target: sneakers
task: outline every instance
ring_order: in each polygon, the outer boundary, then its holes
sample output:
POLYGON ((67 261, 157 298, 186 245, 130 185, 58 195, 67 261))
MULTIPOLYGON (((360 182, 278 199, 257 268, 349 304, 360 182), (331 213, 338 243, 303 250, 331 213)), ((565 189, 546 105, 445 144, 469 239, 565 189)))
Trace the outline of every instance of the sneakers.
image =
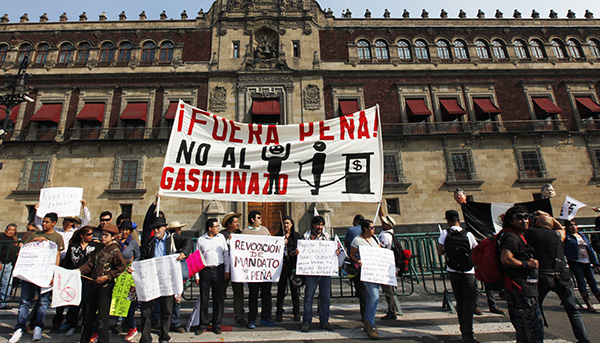
POLYGON ((43 339, 42 338, 42 328, 38 326, 37 325, 34 329, 33 336, 33 340, 36 341, 43 339))
POLYGON ((222 334, 222 330, 220 326, 213 326, 213 332, 216 334, 222 334))
POLYGON ((265 325, 272 326, 276 325, 275 321, 271 318, 273 317, 269 317, 265 319, 261 319, 260 323, 265 325))
POLYGON ((68 323, 66 323, 62 325, 59 328, 60 331, 66 331, 70 329, 71 327, 72 326, 68 323))
POLYGON ((10 343, 14 343, 19 342, 23 334, 23 330, 22 329, 19 329, 15 330, 12 336, 8 342, 10 343))
POLYGON ((301 328, 301 331, 304 332, 308 332, 310 328, 310 325, 308 323, 304 323, 301 328))
POLYGON ((133 329, 129 329, 125 338, 126 341, 130 342, 134 341, 133 340, 137 334, 138 333, 137 328, 131 328, 133 329))
POLYGON ((96 343, 98 340, 98 333, 95 332, 91 337, 89 343, 96 343))
POLYGON ((66 337, 69 337, 73 336, 75 332, 75 328, 70 328, 66 333, 66 337))
POLYGON ((326 324, 321 324, 321 328, 328 331, 334 331, 334 329, 331 325, 330 323, 324 323, 326 324))
POLYGON ((247 327, 249 329, 256 329, 256 326, 254 321, 249 321, 247 327))

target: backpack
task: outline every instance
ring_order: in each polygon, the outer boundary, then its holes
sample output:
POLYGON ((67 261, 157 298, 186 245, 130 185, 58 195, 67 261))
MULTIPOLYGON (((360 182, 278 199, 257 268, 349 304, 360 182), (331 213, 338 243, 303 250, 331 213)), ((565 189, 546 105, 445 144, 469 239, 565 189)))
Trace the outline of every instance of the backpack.
POLYGON ((392 238, 392 250, 394 254, 396 267, 398 270, 398 275, 400 276, 407 272, 408 272, 409 262, 410 264, 410 258, 412 254, 410 250, 403 248, 400 242, 397 237, 393 234, 391 234, 392 238))
POLYGON ((448 229, 446 238, 443 246, 446 257, 447 266, 452 269, 458 271, 468 271, 473 268, 473 262, 471 258, 471 245, 466 230, 452 230, 448 229))

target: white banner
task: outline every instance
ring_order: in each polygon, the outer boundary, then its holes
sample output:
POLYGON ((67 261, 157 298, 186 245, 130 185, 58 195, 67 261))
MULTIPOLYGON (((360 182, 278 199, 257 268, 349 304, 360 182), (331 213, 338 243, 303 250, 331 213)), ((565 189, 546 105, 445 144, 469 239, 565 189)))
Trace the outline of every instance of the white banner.
POLYGON ((344 264, 344 260, 348 257, 347 253, 337 234, 336 234, 334 240, 336 244, 336 248, 339 249, 339 255, 337 256, 338 260, 338 267, 340 267, 344 264))
POLYGON ((361 271, 361 281, 394 286, 397 286, 395 258, 392 250, 383 248, 364 246, 359 246, 359 253, 362 264, 361 271))
POLYGON ((565 219, 569 220, 573 219, 576 215, 577 211, 581 208, 586 207, 587 205, 569 196, 566 196, 565 200, 561 209, 560 215, 559 218, 561 219, 565 219))
POLYGON ((231 278, 232 282, 278 282, 281 272, 284 247, 284 238, 281 236, 266 236, 256 235, 230 234, 230 246, 231 278))
POLYGON ((161 175, 159 193, 167 196, 227 201, 280 202, 303 202, 328 201, 381 202, 383 182, 383 163, 379 113, 378 106, 349 115, 319 122, 284 125, 268 125, 239 123, 190 106, 180 101, 170 138, 161 175))
POLYGON ((182 293, 184 289, 182 279, 181 262, 176 260, 178 254, 163 256, 140 261, 136 261, 132 263, 133 272, 132 274, 135 284, 138 300, 146 302, 162 296, 168 296, 182 293))
POLYGON ((81 274, 79 270, 70 270, 55 266, 54 269, 54 278, 52 292, 52 308, 71 305, 78 306, 81 301, 82 283, 81 278, 81 274))
POLYGON ((325 276, 337 276, 339 267, 336 252, 337 247, 335 241, 313 240, 298 240, 297 245, 299 253, 297 257, 296 270, 296 275, 325 276))
POLYGON ((83 188, 65 187, 56 187, 52 188, 44 188, 40 190, 39 206, 37 210, 37 216, 43 218, 47 213, 54 212, 60 217, 71 216, 77 216, 80 214, 81 206, 81 202, 83 195, 83 188))
POLYGON ((43 288, 50 286, 54 273, 54 266, 56 265, 58 249, 56 243, 49 241, 38 241, 25 244, 21 246, 19 253, 13 272, 13 277, 27 281, 43 288))

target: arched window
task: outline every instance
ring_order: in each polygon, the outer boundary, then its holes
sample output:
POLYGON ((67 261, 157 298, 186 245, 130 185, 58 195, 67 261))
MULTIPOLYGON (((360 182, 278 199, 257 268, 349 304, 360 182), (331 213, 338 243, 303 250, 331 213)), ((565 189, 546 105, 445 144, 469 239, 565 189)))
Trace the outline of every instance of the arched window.
POLYGON ((70 43, 65 43, 61 45, 59 53, 58 62, 59 63, 67 63, 71 61, 74 48, 72 44, 70 43))
POLYGON ((568 40, 567 45, 568 53, 571 58, 578 59, 582 58, 582 54, 579 43, 573 39, 569 39, 571 40, 568 40))
POLYGON ((526 46, 524 42, 520 40, 515 40, 513 43, 515 54, 519 59, 529 59, 528 54, 526 48, 526 46))
POLYGON ((388 46, 386 42, 382 40, 377 40, 379 41, 376 41, 374 46, 375 48, 375 55, 377 60, 387 60, 389 59, 388 46))
POLYGON ((403 40, 399 40, 401 41, 398 41, 398 49, 397 47, 399 58, 402 60, 410 60, 412 59, 410 50, 410 46, 409 43, 403 40))
POLYGON ((91 47, 89 43, 82 43, 78 46, 77 57, 77 63, 87 63, 87 62, 89 58, 90 49, 91 47))
POLYGON ((533 57, 537 59, 544 59, 545 57, 544 50, 543 52, 542 44, 537 40, 533 40, 530 42, 531 52, 533 57))
POLYGON ((17 59, 18 63, 21 63, 26 56, 29 57, 31 53, 32 47, 30 44, 24 44, 19 47, 18 57, 17 59))
POLYGON ((371 60, 371 56, 370 45, 368 41, 364 40, 360 40, 357 44, 358 54, 358 58, 361 60, 371 60))
POLYGON ((0 64, 4 63, 6 59, 8 52, 9 48, 8 45, 4 44, 3 44, 1 45, 0 46, 0 64))
POLYGON ((597 57, 595 58, 600 58, 600 43, 595 39, 590 39, 588 42, 589 46, 592 56, 597 57))
POLYGON ((555 57, 559 59, 564 59, 566 58, 566 54, 564 49, 564 45, 559 40, 555 39, 551 41, 552 51, 555 57))
POLYGON ((154 43, 152 42, 147 42, 143 44, 142 49, 142 56, 141 61, 144 62, 151 62, 154 60, 156 47, 154 43))
POLYGON ((462 60, 467 60, 468 56, 467 52, 466 45, 463 41, 457 40, 455 41, 454 42, 454 54, 457 59, 462 60))
POLYGON ((110 62, 114 59, 115 47, 113 43, 107 42, 102 45, 100 51, 100 62, 102 63, 106 63, 110 62))
POLYGON ((423 40, 419 40, 415 42, 415 54, 416 58, 420 60, 424 60, 429 59, 429 57, 427 45, 423 40))
POLYGON ((447 42, 443 40, 439 40, 437 43, 437 51, 439 59, 448 60, 451 58, 450 53, 449 46, 447 42))
POLYGON ((48 56, 48 52, 50 48, 49 44, 45 43, 41 43, 43 44, 39 44, 37 49, 35 61, 36 64, 42 64, 46 62, 48 56))
POLYGON ((482 40, 478 40, 475 42, 476 48, 476 52, 479 58, 483 60, 488 59, 490 59, 490 56, 488 46, 486 42, 482 40))
POLYGON ((170 62, 173 58, 173 51, 174 47, 173 43, 169 42, 164 42, 160 47, 160 57, 159 57, 161 62, 170 62))
POLYGON ((507 59, 506 55, 507 56, 503 42, 502 42, 498 40, 494 40, 492 43, 492 50, 495 58, 499 60, 507 59))
POLYGON ((117 61, 120 62, 126 63, 130 61, 131 59, 131 53, 132 47, 131 43, 127 42, 124 42, 119 46, 118 53, 117 61))

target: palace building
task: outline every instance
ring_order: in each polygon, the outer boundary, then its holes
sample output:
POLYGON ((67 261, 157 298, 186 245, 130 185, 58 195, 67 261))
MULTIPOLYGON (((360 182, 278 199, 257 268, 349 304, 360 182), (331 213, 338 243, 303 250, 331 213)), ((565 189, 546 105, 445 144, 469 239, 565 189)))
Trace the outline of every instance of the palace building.
MULTIPOLYGON (((179 99, 228 119, 246 123, 285 124, 318 121, 344 115, 379 104, 384 144, 384 198, 401 231, 436 230, 446 209, 459 209, 452 197, 454 189, 461 188, 475 201, 509 203, 530 201, 539 196, 541 184, 552 183, 558 196, 551 201, 557 217, 566 194, 591 206, 597 205, 600 180, 600 21, 588 10, 585 15, 522 13, 486 15, 450 17, 443 9, 439 16, 404 13, 394 18, 390 13, 355 15, 346 10, 340 18, 313 0, 215 0, 210 9, 169 21, 163 11, 159 20, 148 20, 143 12, 134 18, 123 13, 117 19, 83 14, 73 19, 64 14, 55 22, 44 16, 32 21, 26 14, 19 19, 0 17, 0 84, 11 84, 25 55, 29 60, 27 84, 30 100, 10 110, 10 127, 0 147, 0 208, 4 209, 0 225, 15 221, 22 227, 34 212, 41 187, 82 187, 96 225, 99 212, 130 213, 139 224, 158 190, 165 151, 179 99)), ((308 228, 315 207, 332 228, 347 228, 357 212, 373 219, 378 204, 318 202, 314 203, 251 203, 162 198, 161 208, 170 220, 190 223, 186 229, 203 230, 205 220, 232 211, 243 213, 243 224, 248 211, 259 208, 270 227, 279 227, 280 215, 292 215, 300 232, 308 228)), ((583 208, 578 216, 593 217, 593 211, 583 208)))

